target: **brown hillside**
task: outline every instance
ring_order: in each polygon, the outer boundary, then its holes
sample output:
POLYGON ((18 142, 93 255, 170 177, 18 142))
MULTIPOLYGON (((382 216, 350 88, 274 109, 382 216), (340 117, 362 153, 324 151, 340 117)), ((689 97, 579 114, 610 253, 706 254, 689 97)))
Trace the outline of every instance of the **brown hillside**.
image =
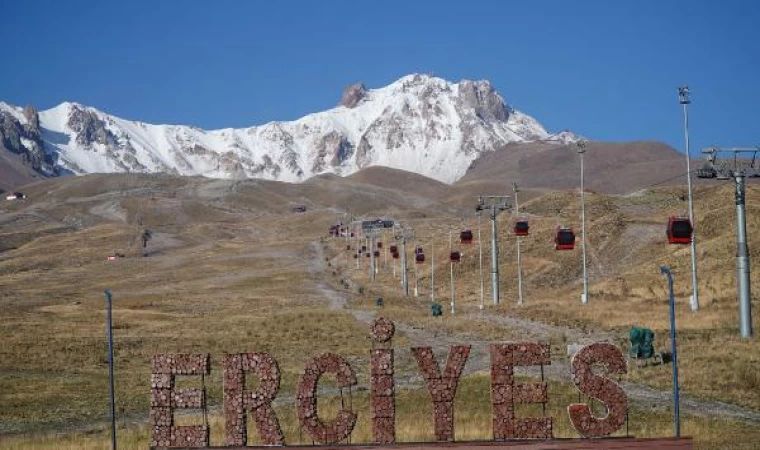
MULTIPOLYGON (((667 145, 656 142, 609 143, 592 141, 587 143, 585 162, 587 188, 596 192, 614 194, 623 194, 661 182, 680 184, 685 181, 677 176, 685 172, 685 162, 683 156, 667 145)), ((575 146, 540 143, 510 144, 497 151, 486 153, 472 163, 466 175, 455 184, 461 185, 477 181, 500 179, 506 187, 514 181, 525 187, 563 190, 579 188, 580 160, 575 146)), ((703 163, 695 160, 694 165, 703 163)))

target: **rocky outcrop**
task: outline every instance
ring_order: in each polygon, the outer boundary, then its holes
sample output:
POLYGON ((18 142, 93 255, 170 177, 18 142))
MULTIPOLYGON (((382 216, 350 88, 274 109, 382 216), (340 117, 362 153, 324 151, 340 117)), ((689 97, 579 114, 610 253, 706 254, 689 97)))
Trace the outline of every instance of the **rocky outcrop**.
POLYGON ((27 121, 27 131, 38 136, 41 134, 39 122, 39 117, 37 109, 33 105, 28 105, 23 109, 23 114, 27 121))
POLYGON ((358 83, 347 86, 344 90, 340 103, 340 105, 349 108, 354 108, 365 97, 367 92, 366 88, 363 83, 358 83))
POLYGON ((90 146, 94 143, 109 146, 117 146, 117 138, 107 127, 105 122, 99 118, 95 112, 76 106, 72 106, 69 116, 67 124, 76 134, 76 142, 83 146, 90 146))
POLYGON ((54 170, 52 166, 53 161, 49 159, 45 153, 39 126, 39 120, 36 111, 33 107, 28 107, 23 111, 28 123, 23 124, 15 117, 11 114, 5 111, 0 111, 0 146, 13 153, 21 156, 23 163, 38 172, 44 175, 49 175, 53 174, 54 170))
POLYGON ((459 88, 459 100, 461 105, 473 109, 478 117, 485 121, 505 121, 509 119, 510 109, 498 93, 496 92, 488 81, 477 81, 463 80, 458 84, 459 88))

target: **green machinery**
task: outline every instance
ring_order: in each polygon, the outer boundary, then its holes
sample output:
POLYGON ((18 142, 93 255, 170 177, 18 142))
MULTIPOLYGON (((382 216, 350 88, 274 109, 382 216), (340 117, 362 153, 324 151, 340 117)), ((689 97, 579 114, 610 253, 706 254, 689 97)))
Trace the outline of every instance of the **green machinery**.
POLYGON ((633 326, 629 331, 630 347, 629 356, 634 359, 643 362, 645 366, 648 359, 654 358, 654 361, 662 363, 662 355, 655 351, 654 344, 655 335, 653 331, 647 328, 633 326))

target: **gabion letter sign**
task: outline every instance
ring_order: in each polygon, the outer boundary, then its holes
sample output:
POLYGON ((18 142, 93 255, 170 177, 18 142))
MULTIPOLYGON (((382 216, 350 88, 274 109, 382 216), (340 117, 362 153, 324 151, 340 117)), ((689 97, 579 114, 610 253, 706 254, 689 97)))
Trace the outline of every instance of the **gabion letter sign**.
MULTIPOLYGON (((285 438, 273 405, 280 386, 280 369, 274 357, 267 353, 253 352, 223 355, 223 410, 225 418, 225 441, 228 446, 247 446, 247 421, 249 413, 263 445, 285 445, 285 438), (255 390, 245 389, 247 376, 259 381, 255 390)), ((520 366, 543 366, 551 363, 548 344, 532 342, 491 344, 491 397, 493 436, 495 440, 518 439, 552 439, 553 419, 549 417, 517 417, 515 404, 548 403, 546 382, 516 383, 514 368, 520 366)), ((174 411, 178 409, 199 409, 206 413, 205 389, 175 389, 175 375, 205 376, 210 373, 209 354, 162 354, 153 356, 151 382, 151 447, 209 447, 209 425, 174 426, 174 411)), ((595 417, 586 403, 570 404, 567 409, 571 423, 582 437, 603 437, 614 433, 624 425, 627 408, 627 395, 615 381, 593 372, 592 366, 601 366, 606 374, 625 374, 628 368, 621 349, 609 343, 594 343, 579 350, 571 361, 572 380, 580 392, 603 403, 608 411, 606 417, 595 417)), ((295 405, 300 427, 316 444, 335 444, 348 440, 357 422, 357 413, 343 406, 331 421, 319 416, 317 408, 317 387, 322 374, 334 375, 340 389, 350 389, 358 383, 349 361, 338 355, 325 352, 306 361, 295 395, 295 405)), ((386 318, 377 318, 370 324, 370 406, 373 441, 378 444, 391 444, 396 442, 396 421, 393 336, 395 329, 393 322, 386 318)), ((436 440, 442 442, 455 441, 454 402, 459 382, 471 350, 471 345, 455 345, 450 347, 445 366, 441 366, 431 347, 410 348, 433 404, 432 424, 436 440)))

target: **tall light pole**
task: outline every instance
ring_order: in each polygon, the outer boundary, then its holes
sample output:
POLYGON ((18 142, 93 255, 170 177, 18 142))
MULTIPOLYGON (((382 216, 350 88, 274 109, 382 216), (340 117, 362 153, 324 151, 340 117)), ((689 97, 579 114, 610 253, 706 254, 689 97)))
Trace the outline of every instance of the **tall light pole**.
POLYGON ((480 288, 480 303, 479 307, 482 311, 484 308, 484 289, 483 266, 483 254, 482 250, 481 229, 481 220, 482 212, 477 210, 478 224, 478 235, 479 257, 479 266, 480 288))
POLYGON ((581 174, 580 181, 581 213, 581 226, 582 248, 583 280, 583 292, 581 297, 581 301, 584 305, 588 303, 588 284, 587 261, 587 245, 585 217, 585 200, 584 177, 584 157, 586 144, 586 140, 580 140, 576 143, 578 152, 580 155, 580 170, 581 174))
MULTIPOLYGON (((686 159, 688 196, 688 206, 689 218, 693 231, 695 228, 695 221, 693 209, 693 199, 692 176, 690 168, 690 149, 688 119, 688 105, 691 103, 690 98, 690 92, 688 86, 678 86, 679 102, 683 106, 686 159)), ((692 284, 692 295, 690 301, 691 311, 696 312, 699 308, 697 264, 696 239, 696 233, 692 231, 691 244, 692 284)))
MULTIPOLYGON (((522 272, 521 263, 521 248, 520 250, 521 237, 517 235, 517 266, 518 288, 518 306, 523 304, 522 272)), ((516 216, 519 216, 519 211, 518 194, 519 190, 516 182, 513 182, 514 201, 515 205, 514 210, 516 216)))
POLYGON ((435 276, 434 278, 435 272, 435 251, 434 244, 435 243, 431 242, 431 296, 431 303, 435 303, 435 276))
MULTIPOLYGON (((450 285, 451 293, 451 304, 450 302, 451 309, 451 313, 454 314, 455 312, 455 295, 454 274, 453 270, 454 262, 449 256, 450 264, 450 279, 451 287, 450 285)), ((449 250, 450 256, 453 251, 453 247, 452 230, 449 230, 450 252, 449 250)))

